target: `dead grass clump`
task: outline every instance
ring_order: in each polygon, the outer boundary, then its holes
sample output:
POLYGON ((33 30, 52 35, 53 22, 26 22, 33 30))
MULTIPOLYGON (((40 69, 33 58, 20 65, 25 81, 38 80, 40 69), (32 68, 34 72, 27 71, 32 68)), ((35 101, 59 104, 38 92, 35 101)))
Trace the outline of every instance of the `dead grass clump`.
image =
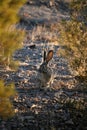
POLYGON ((37 27, 33 27, 35 28, 31 31, 33 32, 28 33, 27 37, 29 40, 30 38, 32 42, 40 41, 47 42, 56 42, 58 38, 58 33, 56 29, 55 28, 54 26, 53 31, 51 26, 49 27, 38 25, 37 27))

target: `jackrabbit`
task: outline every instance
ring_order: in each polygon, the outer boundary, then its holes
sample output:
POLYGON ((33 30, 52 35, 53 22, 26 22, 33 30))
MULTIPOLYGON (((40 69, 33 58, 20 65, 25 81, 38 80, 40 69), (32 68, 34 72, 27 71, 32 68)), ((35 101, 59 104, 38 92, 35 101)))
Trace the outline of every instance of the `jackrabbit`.
POLYGON ((43 62, 40 66, 38 72, 38 78, 40 83, 40 87, 47 87, 47 85, 51 83, 52 70, 49 66, 48 68, 48 62, 52 59, 53 55, 53 50, 49 50, 49 51, 46 55, 46 51, 44 51, 43 62))

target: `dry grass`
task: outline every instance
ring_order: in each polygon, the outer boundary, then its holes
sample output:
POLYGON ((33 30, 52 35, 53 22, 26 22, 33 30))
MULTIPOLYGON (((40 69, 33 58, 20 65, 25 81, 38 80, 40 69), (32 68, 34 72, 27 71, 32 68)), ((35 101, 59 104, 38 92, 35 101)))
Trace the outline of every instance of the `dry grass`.
POLYGON ((55 46, 55 44, 58 45, 58 40, 59 34, 58 33, 57 24, 50 24, 52 25, 48 27, 46 26, 39 25, 35 27, 34 28, 32 31, 28 32, 27 36, 27 40, 34 42, 39 41, 41 42, 54 43, 55 46))

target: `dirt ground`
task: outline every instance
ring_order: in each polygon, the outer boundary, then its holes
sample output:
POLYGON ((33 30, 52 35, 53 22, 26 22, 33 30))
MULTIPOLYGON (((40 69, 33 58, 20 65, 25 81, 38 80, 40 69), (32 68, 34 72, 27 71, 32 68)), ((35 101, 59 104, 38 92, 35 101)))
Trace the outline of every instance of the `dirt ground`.
MULTIPOLYGON (((28 2, 21 9, 19 13, 20 13, 21 18, 20 23, 16 26, 19 28, 23 28, 26 32, 26 36, 24 40, 24 45, 22 49, 17 51, 14 56, 14 59, 16 59, 20 61, 20 65, 18 70, 16 71, 18 72, 13 72, 4 70, 0 73, 0 77, 3 77, 8 82, 6 83, 14 81, 18 94, 13 101, 14 106, 16 115, 10 119, 5 120, 1 119, 0 120, 0 129, 3 130, 86 130, 87 128, 87 118, 86 120, 87 114, 87 105, 86 101, 85 104, 83 100, 87 98, 87 93, 85 90, 85 94, 82 90, 77 89, 78 83, 71 72, 68 65, 67 60, 57 54, 60 47, 60 45, 55 42, 48 40, 53 38, 53 34, 49 31, 47 27, 52 24, 54 24, 58 22, 62 19, 69 19, 69 10, 68 3, 59 0, 55 0, 55 2, 52 6, 46 1, 37 1, 33 0, 28 2), (48 49, 52 49, 54 52, 53 58, 48 65, 52 68, 53 72, 53 77, 50 89, 41 89, 38 84, 37 77, 38 69, 40 65, 42 62, 43 56, 43 52, 44 48, 48 49), (47 26, 45 27, 45 29, 43 25, 47 26)), ((56 36, 58 35, 57 33, 56 36)))

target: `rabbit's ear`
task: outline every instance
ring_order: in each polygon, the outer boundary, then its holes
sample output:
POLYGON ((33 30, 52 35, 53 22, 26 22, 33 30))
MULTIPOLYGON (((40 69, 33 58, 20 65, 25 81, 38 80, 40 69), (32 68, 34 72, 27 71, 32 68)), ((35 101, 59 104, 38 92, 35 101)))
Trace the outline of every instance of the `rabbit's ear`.
POLYGON ((50 50, 47 55, 46 60, 47 63, 52 59, 53 55, 53 50, 50 50))
POLYGON ((44 49, 43 61, 44 63, 46 60, 46 51, 44 49))

